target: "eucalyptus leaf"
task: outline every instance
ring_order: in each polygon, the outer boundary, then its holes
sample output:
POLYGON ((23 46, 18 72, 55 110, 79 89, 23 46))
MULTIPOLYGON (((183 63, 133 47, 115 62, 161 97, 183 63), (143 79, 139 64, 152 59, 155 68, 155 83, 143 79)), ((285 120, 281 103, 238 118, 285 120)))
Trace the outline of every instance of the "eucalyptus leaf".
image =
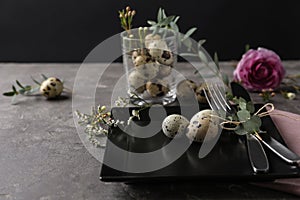
POLYGON ((246 135, 248 133, 242 126, 238 126, 236 130, 235 131, 236 134, 241 135, 246 135))
POLYGON ((159 22, 163 19, 163 15, 162 17, 163 14, 162 13, 162 8, 159 8, 157 16, 157 22, 159 22))
POLYGON ((199 48, 207 41, 204 39, 200 40, 198 42, 198 48, 199 48))
POLYGON ((206 56, 203 51, 199 50, 198 53, 198 57, 199 55, 200 60, 206 64, 208 64, 208 60, 206 56))
POLYGON ((194 27, 190 29, 187 31, 187 34, 186 32, 182 40, 183 41, 190 37, 197 29, 198 28, 194 27))
POLYGON ((170 24, 171 29, 175 31, 175 32, 179 32, 179 28, 177 24, 176 24, 173 20, 170 24))
POLYGON ((156 22, 151 20, 148 20, 147 23, 152 26, 157 24, 156 23, 156 22))
POLYGON ((163 26, 167 26, 172 22, 175 17, 176 16, 169 16, 169 17, 162 19, 159 23, 158 21, 158 25, 163 26))
POLYGON ((12 90, 13 90, 15 94, 19 94, 18 93, 14 85, 12 85, 12 90))
POLYGON ((17 85, 21 88, 24 89, 24 87, 17 79, 16 81, 17 85))
POLYGON ((11 91, 12 92, 6 92, 2 94, 5 96, 14 96, 15 94, 15 92, 11 91))
POLYGON ((11 104, 14 105, 17 103, 16 100, 16 95, 14 95, 11 100, 11 104))
POLYGON ((253 133, 254 131, 258 131, 260 128, 262 124, 260 117, 256 116, 258 115, 253 115, 249 120, 243 123, 243 126, 246 131, 250 133, 253 133))
POLYGON ((246 108, 250 113, 254 113, 255 112, 255 108, 253 102, 249 101, 251 102, 247 102, 246 108))
POLYGON ((176 16, 174 20, 172 21, 176 24, 180 17, 181 16, 176 16))
POLYGON ((191 51, 192 47, 192 42, 190 38, 188 38, 185 40, 181 42, 186 46, 188 51, 191 51))
MULTIPOLYGON (((240 101, 239 104, 240 109, 243 110, 247 110, 247 103, 242 101, 240 101)), ((250 113, 250 112, 249 111, 249 113, 250 113)))
POLYGON ((180 53, 179 55, 183 57, 198 57, 198 55, 197 54, 189 53, 180 53))
POLYGON ((42 78, 45 80, 47 80, 49 78, 43 74, 41 74, 42 78))
POLYGON ((249 111, 245 110, 241 110, 237 112, 237 115, 240 122, 249 120, 251 116, 249 111))
POLYGON ((166 18, 167 16, 164 9, 162 9, 162 18, 166 18))

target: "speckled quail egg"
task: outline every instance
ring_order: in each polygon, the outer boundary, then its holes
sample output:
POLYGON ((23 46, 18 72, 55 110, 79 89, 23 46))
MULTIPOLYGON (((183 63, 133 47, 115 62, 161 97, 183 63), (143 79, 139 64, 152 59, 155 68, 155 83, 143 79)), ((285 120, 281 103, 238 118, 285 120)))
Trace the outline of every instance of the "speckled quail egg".
POLYGON ((219 119, 216 117, 212 117, 217 114, 215 114, 212 110, 207 109, 201 111, 197 113, 192 117, 188 126, 186 130, 186 136, 191 140, 198 142, 203 142, 204 138, 207 137, 208 141, 216 137, 218 132, 219 126, 219 119))
POLYGON ((172 52, 165 50, 164 50, 162 54, 158 59, 157 61, 162 64, 170 66, 173 65, 174 61, 175 60, 173 55, 172 52))
POLYGON ((161 36, 157 34, 149 34, 145 36, 145 47, 148 48, 149 48, 149 44, 155 40, 161 40, 161 36))
POLYGON ((149 44, 148 48, 149 50, 149 54, 153 57, 151 58, 157 59, 161 58, 163 54, 163 52, 168 50, 168 47, 165 41, 161 40, 155 40, 150 43, 149 44))
POLYGON ((131 88, 132 87, 135 91, 135 92, 142 93, 145 91, 146 87, 145 88, 146 78, 137 71, 135 70, 131 72, 128 77, 128 81, 131 88))
POLYGON ((172 68, 171 66, 163 65, 159 64, 159 69, 158 74, 160 78, 161 76, 161 78, 169 76, 172 72, 172 68))
POLYGON ((40 87, 40 93, 44 96, 50 99, 53 98, 60 96, 63 90, 63 84, 59 79, 54 77, 51 77, 49 78, 43 82, 42 83, 40 87))
POLYGON ((134 66, 137 67, 141 65, 143 65, 147 63, 146 61, 146 57, 141 55, 140 55, 136 57, 133 61, 134 66))
POLYGON ((195 92, 196 94, 197 99, 199 103, 207 103, 207 101, 204 91, 205 89, 206 93, 207 94, 208 94, 207 89, 207 87, 205 83, 201 83, 203 84, 200 84, 197 88, 195 92))
POLYGON ((169 92, 169 88, 168 84, 166 80, 159 79, 155 79, 155 80, 148 81, 146 84, 146 89, 150 96, 155 97, 159 97, 163 96, 169 92))
POLYGON ((135 67, 136 71, 137 71, 147 79, 150 80, 156 77, 158 73, 159 69, 159 64, 158 64, 154 62, 150 63, 148 63, 135 67))
POLYGON ((189 122, 184 116, 177 114, 173 114, 168 116, 163 120, 162 125, 162 129, 164 134, 168 137, 172 138, 174 137, 178 134, 182 134, 184 133, 186 128, 189 124, 189 122))
POLYGON ((183 80, 177 84, 176 90, 176 94, 178 97, 185 98, 190 98, 194 97, 194 93, 197 87, 196 83, 193 81, 188 79, 184 79, 186 80, 183 80))

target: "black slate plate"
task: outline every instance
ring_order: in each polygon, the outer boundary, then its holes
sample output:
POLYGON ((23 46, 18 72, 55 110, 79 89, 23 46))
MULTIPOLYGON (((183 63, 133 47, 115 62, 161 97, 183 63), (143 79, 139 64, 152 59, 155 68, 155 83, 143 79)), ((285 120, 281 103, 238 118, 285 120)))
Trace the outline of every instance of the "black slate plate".
MULTIPOLYGON (((255 174, 250 165, 247 150, 243 141, 235 134, 223 130, 219 140, 211 152, 203 159, 198 159, 198 153, 201 143, 193 143, 181 157, 171 164, 161 169, 152 172, 142 173, 131 173, 123 172, 113 169, 103 163, 100 175, 101 180, 107 182, 147 182, 152 181, 156 182, 167 181, 191 181, 193 180, 202 181, 260 181, 273 180, 279 178, 285 178, 300 177, 300 168, 286 163, 272 153, 269 149, 265 149, 270 165, 269 173, 263 174, 255 174)), ((104 163, 107 159, 115 156, 110 150, 113 144, 127 151, 139 153, 146 152, 150 152, 159 149, 171 141, 160 131, 151 137, 145 138, 139 138, 128 135, 118 128, 112 128, 109 138, 110 142, 107 143, 104 159, 104 163)), ((280 135, 271 118, 269 116, 262 118, 263 123, 262 128, 270 135, 282 143, 284 143, 280 135)), ((132 108, 113 108, 112 114, 126 120, 132 108)), ((142 125, 149 123, 149 115, 148 110, 144 110, 141 114, 141 120, 135 123, 142 125)), ((180 114, 180 108, 175 106, 170 107, 165 107, 167 114, 180 114)), ((192 107, 190 111, 186 113, 186 117, 190 119, 196 111, 192 107)), ((126 154, 121 164, 126 165, 128 161, 126 154)), ((163 119, 157 119, 156 123, 160 126, 163 119)), ((206 105, 200 105, 200 110, 207 108, 206 105)), ((135 161, 131 159, 129 164, 133 166, 135 161)), ((256 105, 257 109, 263 105, 256 105)))

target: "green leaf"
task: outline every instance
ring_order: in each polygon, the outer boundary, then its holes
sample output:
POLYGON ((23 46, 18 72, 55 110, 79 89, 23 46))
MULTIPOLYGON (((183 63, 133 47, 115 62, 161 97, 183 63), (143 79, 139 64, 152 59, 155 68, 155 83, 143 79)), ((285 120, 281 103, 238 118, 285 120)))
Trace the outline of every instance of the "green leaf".
MULTIPOLYGON (((247 110, 247 103, 245 102, 240 101, 239 104, 240 109, 243 110, 247 110)), ((250 113, 250 112, 249 111, 249 113, 250 113)))
POLYGON ((199 48, 207 41, 204 39, 200 40, 198 42, 198 48, 199 48))
POLYGON ((183 57, 198 57, 198 55, 197 54, 189 53, 180 53, 179 55, 183 57))
POLYGON ((258 131, 260 128, 262 124, 260 117, 256 116, 258 115, 253 115, 249 120, 243 123, 243 126, 246 131, 250 133, 253 133, 254 131, 258 131))
POLYGON ((200 50, 198 51, 198 55, 200 59, 200 60, 206 64, 208 64, 208 60, 204 52, 200 50))
POLYGON ((162 19, 159 23, 158 21, 158 25, 163 26, 167 26, 172 22, 175 17, 176 16, 169 16, 169 17, 162 19))
POLYGON ((251 45, 247 44, 245 46, 245 53, 250 50, 250 46, 251 45))
POLYGON ((176 24, 180 17, 181 16, 176 16, 174 20, 172 21, 176 24))
POLYGON ((147 23, 152 26, 157 24, 156 23, 156 22, 151 20, 148 20, 147 23))
POLYGON ((17 85, 21 88, 24 89, 24 87, 17 79, 16 81, 17 85))
POLYGON ((12 88, 15 93, 15 94, 19 94, 18 93, 14 85, 12 85, 12 88))
POLYGON ((242 126, 238 126, 236 130, 235 131, 236 134, 241 135, 246 135, 248 133, 242 126))
POLYGON ((179 28, 177 24, 172 21, 170 24, 171 29, 175 31, 175 32, 179 32, 179 28))
POLYGON ((183 41, 190 37, 197 29, 198 28, 194 27, 190 29, 189 29, 185 35, 184 36, 182 40, 183 41))
POLYGON ((250 113, 254 113, 255 112, 255 108, 253 102, 247 102, 246 108, 250 113))
POLYGON ((41 74, 42 78, 45 80, 47 80, 49 78, 43 74, 41 74))
POLYGON ((157 16, 157 20, 158 24, 163 18, 162 13, 162 8, 159 8, 157 16))
POLYGON ((2 94, 5 96, 14 96, 15 94, 15 92, 13 91, 9 92, 6 92, 2 94))
POLYGON ((187 48, 188 51, 191 51, 192 46, 192 42, 190 38, 188 38, 182 42, 187 48))
POLYGON ((237 115, 240 122, 249 120, 251 116, 249 111, 245 110, 241 110, 237 112, 237 115))
POLYGON ((163 19, 167 17, 167 16, 164 9, 162 9, 162 17, 163 19))

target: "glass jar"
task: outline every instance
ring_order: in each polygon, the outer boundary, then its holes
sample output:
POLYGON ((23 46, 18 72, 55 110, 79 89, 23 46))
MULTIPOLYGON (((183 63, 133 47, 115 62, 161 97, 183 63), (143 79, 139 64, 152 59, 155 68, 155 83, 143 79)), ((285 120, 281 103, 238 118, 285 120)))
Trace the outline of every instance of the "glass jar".
POLYGON ((125 70, 127 82, 127 87, 129 95, 138 97, 137 104, 141 105, 145 103, 156 103, 165 105, 174 102, 176 98, 176 74, 174 68, 177 61, 177 33, 171 30, 163 28, 161 28, 154 31, 146 27, 145 28, 131 29, 133 30, 121 32, 123 63, 125 70))

